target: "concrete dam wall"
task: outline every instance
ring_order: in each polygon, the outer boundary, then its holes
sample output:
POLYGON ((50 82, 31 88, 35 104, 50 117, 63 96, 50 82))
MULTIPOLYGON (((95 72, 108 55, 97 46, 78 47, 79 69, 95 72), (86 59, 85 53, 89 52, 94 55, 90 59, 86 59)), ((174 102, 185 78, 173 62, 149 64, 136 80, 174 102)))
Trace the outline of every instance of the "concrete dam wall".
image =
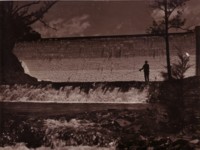
MULTIPOLYGON (((130 35, 128 36, 115 36, 93 37, 80 37, 70 38, 48 39, 41 39, 40 41, 28 42, 20 42, 16 44, 14 51, 25 66, 27 66, 29 74, 41 80, 46 80, 60 82, 71 82, 78 81, 76 82, 97 81, 131 81, 135 80, 140 81, 144 81, 143 73, 139 71, 145 60, 148 60, 150 67, 150 81, 163 80, 161 72, 166 70, 165 44, 164 37, 148 35, 130 35)), ((186 77, 195 75, 195 35, 192 33, 182 33, 180 34, 176 34, 170 35, 170 43, 171 63, 177 61, 177 55, 178 50, 189 53, 190 55, 190 62, 193 66, 186 72, 186 77)))
MULTIPOLYGON (((57 59, 64 58, 109 58, 113 57, 114 58, 124 57, 147 56, 153 56, 151 57, 161 56, 165 55, 165 44, 164 37, 159 36, 147 35, 127 35, 125 36, 113 36, 91 37, 81 37, 67 38, 45 39, 41 39, 40 41, 28 42, 20 42, 16 44, 14 51, 20 58, 25 59, 50 59, 59 58, 57 59)), ((174 34, 170 35, 170 51, 171 55, 176 55, 178 50, 194 55, 195 53, 195 37, 194 33, 180 33, 178 34, 174 34)))

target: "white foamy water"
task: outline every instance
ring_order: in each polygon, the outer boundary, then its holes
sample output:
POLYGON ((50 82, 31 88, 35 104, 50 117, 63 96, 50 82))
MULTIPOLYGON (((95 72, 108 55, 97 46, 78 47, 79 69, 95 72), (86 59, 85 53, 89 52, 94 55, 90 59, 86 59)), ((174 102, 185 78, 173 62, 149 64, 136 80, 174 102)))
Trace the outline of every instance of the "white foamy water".
POLYGON ((94 126, 94 123, 90 122, 86 120, 82 121, 84 120, 71 119, 70 121, 64 120, 63 120, 48 119, 44 120, 44 125, 46 128, 46 132, 48 132, 48 129, 63 128, 84 128, 90 126, 94 126))
POLYGON ((31 75, 28 67, 25 62, 26 61, 21 60, 21 64, 24 69, 24 72, 27 74, 31 75))
MULTIPOLYGON (((165 67, 166 65, 166 58, 163 56, 152 57, 142 56, 137 57, 124 58, 86 58, 63 59, 41 60, 24 60, 24 61, 29 69, 31 75, 39 79, 43 80, 47 80, 57 82, 74 82, 78 81, 82 82, 93 81, 134 81, 144 81, 143 72, 138 71, 143 65, 145 60, 149 61, 150 69, 150 81, 159 81, 163 80, 161 75, 161 71, 166 71, 165 67)), ((191 54, 190 58, 190 62, 193 66, 187 71, 185 75, 186 77, 195 75, 195 56, 191 54)), ((177 57, 172 55, 171 59, 171 63, 177 61, 177 57)))
POLYGON ((2 85, 0 88, 5 90, 2 90, 2 95, 0 95, 0 101, 29 102, 44 102, 65 103, 112 103, 110 102, 117 103, 145 103, 148 99, 149 94, 148 89, 148 87, 146 87, 142 90, 134 88, 130 88, 127 92, 120 91, 120 89, 115 87, 112 91, 108 90, 107 91, 103 90, 102 91, 102 87, 99 87, 94 90, 92 89, 89 90, 88 94, 80 90, 80 87, 74 88, 76 89, 72 89, 72 87, 64 87, 59 90, 56 90, 52 88, 35 88, 27 87, 23 85, 19 85, 15 87, 7 87, 2 85))

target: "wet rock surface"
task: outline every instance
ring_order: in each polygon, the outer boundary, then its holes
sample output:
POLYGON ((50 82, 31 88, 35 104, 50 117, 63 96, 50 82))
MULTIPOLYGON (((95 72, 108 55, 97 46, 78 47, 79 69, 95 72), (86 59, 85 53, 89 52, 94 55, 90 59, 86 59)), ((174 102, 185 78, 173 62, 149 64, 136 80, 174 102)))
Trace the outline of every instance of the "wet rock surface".
POLYGON ((156 150, 168 149, 177 150, 191 150, 200 148, 200 129, 192 130, 186 129, 183 131, 175 133, 170 132, 169 125, 165 112, 155 108, 149 109, 150 108, 142 110, 114 110, 116 109, 83 113, 72 116, 62 115, 45 117, 23 116, 10 115, 6 116, 2 132, 2 136, 0 138, 0 146, 2 147, 6 145, 14 145, 17 143, 25 143, 28 148, 36 148, 42 146, 51 147, 51 148, 67 146, 90 145, 88 146, 108 147, 113 146, 117 149, 122 150, 120 149, 143 150, 141 149, 156 150))

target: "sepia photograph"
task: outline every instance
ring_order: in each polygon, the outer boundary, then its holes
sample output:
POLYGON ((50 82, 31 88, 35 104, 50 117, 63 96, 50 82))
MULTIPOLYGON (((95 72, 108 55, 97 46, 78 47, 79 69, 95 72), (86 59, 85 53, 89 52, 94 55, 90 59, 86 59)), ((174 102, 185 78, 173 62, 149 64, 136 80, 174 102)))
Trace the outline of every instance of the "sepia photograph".
POLYGON ((133 150, 200 150, 200 8, 200 0, 54 0, 27 0, 21 1, 15 0, 11 1, 3 0, 0 4, 0 150, 133 150))

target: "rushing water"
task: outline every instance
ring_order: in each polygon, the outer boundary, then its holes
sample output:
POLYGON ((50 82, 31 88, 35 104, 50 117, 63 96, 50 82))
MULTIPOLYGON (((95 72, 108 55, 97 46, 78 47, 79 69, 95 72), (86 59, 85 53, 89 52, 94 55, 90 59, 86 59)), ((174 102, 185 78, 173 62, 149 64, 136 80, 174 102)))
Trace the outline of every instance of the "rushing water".
MULTIPOLYGON (((148 60, 150 67, 150 81, 158 81, 163 80, 161 73, 162 71, 166 71, 166 58, 163 56, 150 57, 144 56, 139 56, 137 57, 132 57, 124 58, 126 57, 118 58, 81 58, 61 59, 43 60, 39 59, 33 60, 22 60, 26 65, 30 75, 34 76, 40 80, 48 80, 56 82, 64 82, 68 81, 70 82, 79 81, 83 82, 90 81, 133 81, 131 80, 140 81, 144 81, 143 72, 138 71, 143 65, 145 60, 148 60)), ((195 75, 195 56, 191 54, 190 59, 190 64, 193 65, 185 74, 186 77, 195 75)), ((177 61, 177 57, 172 55, 171 60, 172 63, 177 61)))

